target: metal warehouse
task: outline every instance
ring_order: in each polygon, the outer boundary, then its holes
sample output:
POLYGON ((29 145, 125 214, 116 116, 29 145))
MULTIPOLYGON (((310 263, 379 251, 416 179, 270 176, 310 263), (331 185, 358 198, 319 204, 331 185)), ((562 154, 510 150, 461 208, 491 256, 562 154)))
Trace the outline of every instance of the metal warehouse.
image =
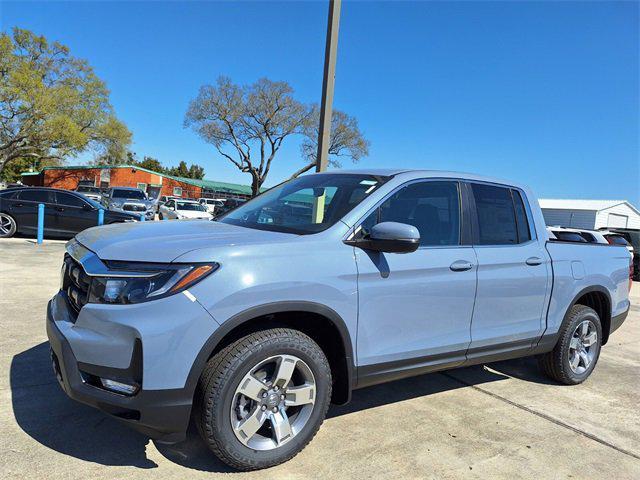
POLYGON ((28 172, 22 174, 22 181, 25 185, 51 187, 70 190, 74 190, 80 185, 90 185, 102 188, 115 187, 136 187, 153 196, 160 195, 168 195, 186 198, 241 198, 245 199, 251 197, 251 188, 245 185, 172 176, 132 165, 119 165, 117 166, 75 166, 45 167, 39 172, 28 172))
POLYGON ((640 229, 640 211, 629 202, 625 200, 590 200, 568 199, 540 199, 539 202, 547 225, 579 228, 586 229, 613 228, 640 229))

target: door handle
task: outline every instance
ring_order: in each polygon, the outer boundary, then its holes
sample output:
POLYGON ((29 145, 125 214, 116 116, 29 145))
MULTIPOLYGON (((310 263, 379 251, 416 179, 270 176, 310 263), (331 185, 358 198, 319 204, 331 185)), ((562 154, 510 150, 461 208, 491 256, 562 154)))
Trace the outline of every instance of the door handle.
POLYGON ((60 212, 64 212, 65 208, 63 207, 57 207, 56 210, 60 212))
POLYGON ((537 266, 542 264, 543 263, 542 259, 541 259, 537 257, 531 257, 527 259, 525 263, 530 266, 537 266))
POLYGON ((16 207, 22 207, 24 206, 23 203, 17 203, 13 205, 16 207))
POLYGON ((451 270, 456 272, 465 271, 472 269, 474 265, 473 263, 466 261, 459 260, 451 264, 450 267, 451 270))

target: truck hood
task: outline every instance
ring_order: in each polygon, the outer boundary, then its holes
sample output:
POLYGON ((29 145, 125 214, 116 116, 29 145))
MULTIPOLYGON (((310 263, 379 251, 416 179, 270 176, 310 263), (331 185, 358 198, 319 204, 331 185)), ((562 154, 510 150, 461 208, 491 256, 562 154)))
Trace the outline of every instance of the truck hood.
POLYGON ((195 220, 191 221, 179 221, 135 222, 117 224, 91 228, 83 231, 76 236, 76 240, 104 260, 117 260, 167 263, 190 251, 206 247, 272 243, 289 240, 296 235, 251 229, 212 221, 195 220))

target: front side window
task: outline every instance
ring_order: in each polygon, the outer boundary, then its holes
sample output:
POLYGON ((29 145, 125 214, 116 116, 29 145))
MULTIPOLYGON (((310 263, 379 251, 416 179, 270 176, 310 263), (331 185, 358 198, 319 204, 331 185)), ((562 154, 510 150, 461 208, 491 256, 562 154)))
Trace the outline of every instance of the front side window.
POLYGON ((479 184, 471 184, 473 196, 475 201, 478 225, 478 245, 509 245, 518 243, 518 236, 515 213, 510 189, 491 185, 479 184))
POLYGON ((403 187, 386 200, 361 224, 362 234, 366 235, 375 224, 388 221, 414 225, 420 232, 420 246, 449 246, 460 245, 460 197, 457 181, 428 181, 413 184, 403 187))
MULTIPOLYGON (((389 177, 384 177, 360 174, 323 174, 299 177, 273 188, 245 203, 236 202, 240 205, 226 214, 218 221, 250 228, 300 234, 310 234, 322 231, 333 225, 357 205, 379 188, 389 177)), ((235 206, 233 201, 228 200, 226 206, 235 206)))
POLYGON ((86 204, 82 200, 70 194, 61 192, 56 192, 56 203, 63 205, 77 207, 82 207, 86 204))

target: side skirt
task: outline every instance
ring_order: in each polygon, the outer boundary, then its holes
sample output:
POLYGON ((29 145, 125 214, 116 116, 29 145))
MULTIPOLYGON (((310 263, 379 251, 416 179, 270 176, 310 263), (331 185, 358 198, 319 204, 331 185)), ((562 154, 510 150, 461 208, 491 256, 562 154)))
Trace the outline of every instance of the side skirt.
POLYGON ((534 340, 519 341, 438 355, 427 356, 362 366, 357 367, 358 379, 355 389, 363 388, 369 386, 424 374, 456 368, 541 354, 552 350, 557 342, 557 334, 543 336, 537 344, 534 340))

